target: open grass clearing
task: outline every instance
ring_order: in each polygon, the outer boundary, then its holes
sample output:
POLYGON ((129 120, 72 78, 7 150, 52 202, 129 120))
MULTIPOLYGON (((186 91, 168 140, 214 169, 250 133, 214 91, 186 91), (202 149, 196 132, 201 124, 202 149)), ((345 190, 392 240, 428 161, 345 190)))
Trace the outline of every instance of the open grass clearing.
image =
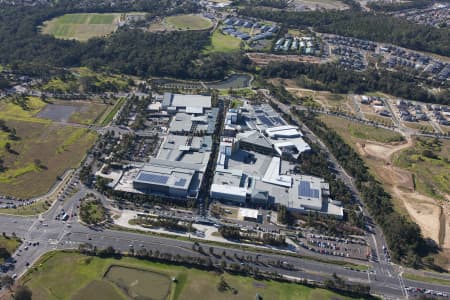
POLYGON ((393 126, 394 124, 393 120, 389 117, 385 117, 373 114, 367 114, 367 113, 363 115, 367 120, 371 121, 388 126, 393 126))
MULTIPOLYGON (((235 295, 230 289, 220 293, 217 288, 221 275, 215 272, 210 272, 179 266, 169 265, 125 257, 119 260, 110 258, 106 259, 95 257, 90 257, 75 253, 59 252, 51 252, 42 257, 20 281, 31 288, 34 300, 69 299, 82 293, 85 299, 90 299, 94 296, 86 292, 95 291, 89 286, 92 282, 109 280, 108 275, 104 277, 111 265, 124 267, 151 272, 142 274, 126 274, 122 271, 116 278, 122 278, 121 283, 127 285, 134 283, 133 289, 138 287, 151 292, 160 293, 159 286, 165 282, 161 277, 157 279, 163 281, 158 284, 155 280, 145 281, 145 286, 140 286, 143 276, 149 276, 153 278, 158 274, 171 278, 175 276, 177 283, 171 283, 169 299, 174 300, 209 299, 221 300, 238 299, 254 299, 257 292, 265 299, 294 299, 298 300, 315 299, 351 299, 327 290, 308 287, 296 284, 284 283, 266 280, 256 280, 250 277, 237 276, 224 273, 223 278, 230 287, 238 291, 235 295)), ((106 288, 110 290, 109 286, 102 284, 94 283, 94 286, 101 286, 95 292, 96 299, 105 299, 99 292, 106 288)), ((120 295, 116 288, 115 295, 120 295)))
POLYGON ((434 127, 428 122, 422 121, 420 122, 403 122, 404 125, 410 128, 415 129, 422 131, 431 132, 435 132, 435 131, 434 127))
POLYGON ((320 119, 326 123, 328 127, 335 129, 339 133, 344 135, 344 138, 347 142, 351 137, 365 140, 369 140, 384 143, 399 142, 404 140, 403 136, 399 133, 385 129, 362 124, 354 122, 344 119, 332 116, 326 115, 321 115, 320 119))
POLYGON ((35 117, 47 104, 40 99, 36 97, 28 97, 22 98, 18 100, 14 97, 8 97, 0 100, 0 119, 8 121, 9 120, 31 122, 47 124, 51 123, 51 121, 40 118, 35 117), (24 107, 17 103, 19 101, 24 103, 24 107))
POLYGON ((119 289, 112 284, 107 281, 103 280, 94 280, 81 289, 71 297, 71 300, 80 300, 91 299, 95 295, 95 300, 127 300, 128 298, 119 291, 119 289))
POLYGON ((411 171, 414 175, 415 187, 419 192, 434 198, 441 199, 445 199, 444 195, 450 195, 450 141, 443 139, 439 140, 437 139, 420 137, 414 139, 413 147, 405 149, 397 153, 394 157, 394 164, 399 167, 411 171))
POLYGON ((146 270, 135 268, 119 266, 120 265, 112 265, 105 275, 105 279, 112 282, 131 298, 143 298, 148 297, 157 300, 165 300, 169 296, 171 288, 171 278, 166 274, 155 272, 151 272, 146 270))
POLYGON ((74 39, 82 41, 88 40, 89 38, 96 37, 101 37, 109 34, 113 32, 117 29, 118 24, 121 14, 119 13, 107 13, 103 14, 97 13, 79 13, 77 14, 66 14, 45 22, 41 28, 41 32, 44 34, 48 34, 61 39, 74 39))
POLYGON ((207 47, 204 51, 207 55, 207 53, 220 52, 231 52, 240 50, 241 40, 235 37, 230 36, 222 33, 218 30, 217 30, 212 34, 211 39, 211 45, 207 47))

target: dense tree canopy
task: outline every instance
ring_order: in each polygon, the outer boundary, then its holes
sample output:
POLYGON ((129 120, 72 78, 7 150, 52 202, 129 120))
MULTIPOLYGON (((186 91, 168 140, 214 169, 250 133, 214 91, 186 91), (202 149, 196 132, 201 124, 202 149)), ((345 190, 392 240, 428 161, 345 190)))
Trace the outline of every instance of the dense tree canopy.
MULTIPOLYGON (((34 72, 42 70, 45 74, 45 70, 53 67, 60 68, 86 66, 96 70, 106 70, 140 76, 166 76, 182 78, 211 79, 222 79, 229 68, 234 65, 245 68, 251 63, 239 53, 224 55, 214 55, 202 56, 202 51, 210 42, 209 31, 193 31, 158 33, 150 33, 137 29, 121 28, 107 38, 93 38, 85 42, 62 40, 46 35, 39 34, 38 27, 44 21, 65 13, 79 12, 81 10, 63 2, 55 7, 31 7, 24 10, 20 8, 4 5, 0 5, 0 64, 15 66, 21 66, 28 70, 32 65, 34 72)), ((172 3, 176 1, 165 1, 149 15, 166 14, 168 9, 163 3, 172 3)), ((185 12, 195 11, 195 7, 188 6, 184 8, 180 6, 174 11, 178 12, 181 8, 185 12)), ((91 12, 99 12, 107 10, 100 7, 95 7, 87 10, 91 12)), ((175 12, 171 9, 169 13, 175 12)))
POLYGON ((341 69, 337 64, 323 64, 319 65, 302 63, 283 62, 270 64, 261 71, 261 75, 268 78, 274 77, 289 78, 295 78, 300 86, 318 90, 328 90, 337 93, 346 93, 350 92, 357 93, 380 91, 400 97, 434 103, 450 104, 450 92, 444 91, 440 94, 434 94, 427 91, 424 87, 420 86, 418 81, 414 77, 403 72, 394 72, 369 69, 363 72, 359 72, 341 69))

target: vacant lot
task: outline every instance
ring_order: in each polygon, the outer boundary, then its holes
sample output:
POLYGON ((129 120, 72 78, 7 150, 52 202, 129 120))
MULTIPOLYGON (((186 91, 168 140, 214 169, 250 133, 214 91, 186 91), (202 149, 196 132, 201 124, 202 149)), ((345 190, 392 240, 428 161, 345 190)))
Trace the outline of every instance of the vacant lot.
POLYGON ((165 300, 169 296, 171 285, 171 279, 168 275, 135 268, 125 267, 115 265, 111 267, 105 275, 106 279, 112 282, 117 286, 122 289, 123 292, 132 298, 150 298, 156 300, 165 300))
POLYGON ((341 118, 325 115, 323 115, 319 118, 323 121, 330 127, 343 134, 345 139, 348 141, 350 137, 366 140, 365 139, 369 140, 384 143, 397 142, 405 140, 402 135, 396 132, 384 129, 366 125, 350 121, 341 118))
POLYGON ((98 122, 102 119, 102 115, 110 108, 111 110, 113 106, 97 102, 85 101, 64 101, 52 100, 52 103, 44 107, 35 117, 46 119, 57 122, 70 123, 75 123, 85 125, 90 125, 98 122))
POLYGON ((10 127, 15 128, 20 139, 16 141, 11 141, 11 148, 13 152, 9 153, 2 149, 0 151, 5 163, 7 170, 0 174, 0 190, 2 194, 23 198, 30 198, 44 194, 49 190, 56 180, 56 177, 62 175, 66 169, 77 167, 87 151, 95 141, 96 134, 85 129, 65 126, 27 122, 7 121, 6 124, 10 127))
POLYGON ((231 52, 236 51, 240 49, 241 41, 240 39, 227 35, 222 34, 219 30, 216 30, 213 34, 211 38, 211 45, 206 48, 205 52, 209 53, 214 52, 231 52))
POLYGON ((43 299, 47 300, 54 299, 93 299, 95 293, 95 299, 109 299, 103 294, 112 295, 112 299, 122 299, 124 293, 112 286, 110 279, 120 281, 124 286, 132 285, 132 290, 146 291, 146 296, 158 300, 156 293, 161 293, 161 285, 164 285, 163 291, 170 283, 170 294, 169 299, 176 300, 206 299, 223 300, 235 299, 240 300, 254 299, 256 293, 260 294, 264 299, 275 299, 279 300, 288 299, 302 300, 307 299, 350 299, 326 290, 310 288, 305 286, 264 280, 256 280, 249 277, 235 276, 228 274, 223 275, 226 283, 232 288, 238 291, 236 295, 230 290, 219 292, 217 286, 221 276, 216 273, 178 266, 168 265, 129 258, 123 258, 119 260, 90 257, 73 253, 53 252, 44 256, 29 273, 24 276, 21 281, 32 289, 34 300, 43 299), (111 265, 136 268, 141 270, 139 274, 123 273, 124 268, 119 269, 120 273, 113 276, 107 274, 108 269, 111 265), (152 276, 151 280, 145 280, 145 286, 141 284, 142 276, 152 276), (167 282, 167 278, 175 277, 178 281, 174 283, 167 282), (155 276, 159 276, 156 280, 155 276))
POLYGON ((121 15, 118 13, 98 14, 94 13, 83 13, 79 14, 67 14, 53 19, 44 23, 42 29, 42 33, 52 35, 57 38, 66 39, 74 39, 82 41, 88 40, 90 38, 104 36, 111 33, 116 30, 120 16, 121 15))
POLYGON ((36 98, 31 97, 26 101, 22 101, 20 106, 11 99, 1 100, 0 105, 0 118, 4 120, 7 127, 15 130, 17 139, 9 139, 3 132, 1 136, 7 140, 2 139, 0 151, 0 156, 3 160, 6 171, 0 173, 0 188, 1 194, 24 198, 29 198, 45 194, 56 181, 56 177, 62 175, 66 169, 76 167, 83 158, 86 152, 92 145, 96 138, 96 134, 86 129, 55 124, 50 120, 36 117, 47 104, 36 98))

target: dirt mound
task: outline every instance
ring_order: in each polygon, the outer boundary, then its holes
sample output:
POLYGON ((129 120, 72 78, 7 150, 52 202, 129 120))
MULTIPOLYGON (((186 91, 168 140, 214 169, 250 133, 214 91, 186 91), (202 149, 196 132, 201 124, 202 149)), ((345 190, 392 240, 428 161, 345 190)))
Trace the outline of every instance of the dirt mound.
POLYGON ((409 139, 408 142, 404 143, 388 144, 379 143, 371 141, 370 142, 366 141, 366 142, 357 143, 358 151, 362 154, 376 159, 383 160, 390 163, 392 158, 392 155, 396 152, 409 147, 413 144, 409 139))

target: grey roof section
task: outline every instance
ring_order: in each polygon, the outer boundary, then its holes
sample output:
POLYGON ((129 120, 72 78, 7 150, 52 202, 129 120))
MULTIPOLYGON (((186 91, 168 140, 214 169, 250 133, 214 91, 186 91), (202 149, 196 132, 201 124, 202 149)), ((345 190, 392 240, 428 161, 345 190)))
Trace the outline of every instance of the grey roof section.
POLYGON ((187 107, 198 108, 211 108, 212 104, 211 103, 211 96, 197 95, 187 95, 179 94, 165 93, 163 98, 162 105, 164 108, 171 107, 183 108, 187 107))
POLYGON ((164 93, 162 104, 163 107, 167 107, 171 106, 172 101, 173 97, 173 94, 171 93, 165 92, 167 93, 164 93))
POLYGON ((144 165, 143 170, 148 170, 148 169, 152 170, 152 167, 156 167, 157 166, 163 168, 179 168, 189 170, 197 171, 201 171, 202 170, 202 166, 201 165, 184 162, 176 161, 170 161, 162 159, 152 158, 151 158, 148 164, 144 165))
POLYGON ((249 134, 239 134, 238 133, 237 138, 241 141, 253 144, 258 146, 263 147, 270 149, 273 149, 272 144, 269 139, 262 134, 256 131, 250 131, 249 134))

